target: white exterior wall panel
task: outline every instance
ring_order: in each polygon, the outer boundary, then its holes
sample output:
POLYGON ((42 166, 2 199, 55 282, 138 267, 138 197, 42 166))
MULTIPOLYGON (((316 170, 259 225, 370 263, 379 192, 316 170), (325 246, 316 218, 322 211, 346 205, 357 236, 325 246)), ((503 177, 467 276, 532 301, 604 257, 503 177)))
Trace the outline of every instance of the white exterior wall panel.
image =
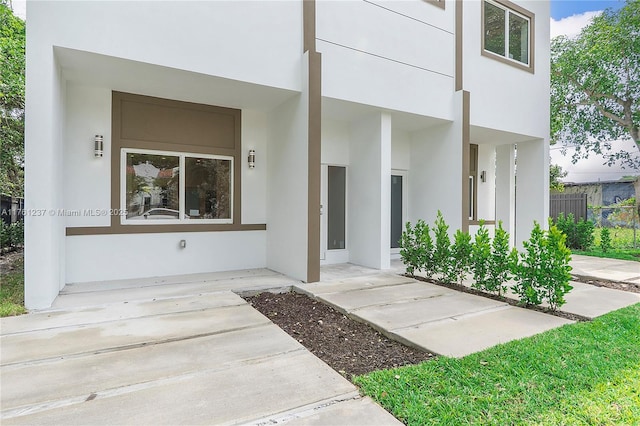
POLYGON ((428 116, 450 119, 450 108, 453 89, 454 57, 453 11, 441 9, 424 1, 392 2, 376 2, 354 1, 318 1, 317 6, 317 48, 323 55, 323 96, 428 116))

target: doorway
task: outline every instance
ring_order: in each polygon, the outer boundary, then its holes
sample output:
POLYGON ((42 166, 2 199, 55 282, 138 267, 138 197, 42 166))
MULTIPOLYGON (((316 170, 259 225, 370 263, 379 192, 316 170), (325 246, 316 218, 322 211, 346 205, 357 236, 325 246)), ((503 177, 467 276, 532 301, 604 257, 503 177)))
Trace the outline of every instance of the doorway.
POLYGON ((321 260, 325 263, 343 263, 348 262, 349 258, 347 247, 347 223, 346 219, 347 209, 346 203, 347 199, 347 169, 345 166, 327 165, 322 165, 321 176, 322 182, 321 205, 321 260))

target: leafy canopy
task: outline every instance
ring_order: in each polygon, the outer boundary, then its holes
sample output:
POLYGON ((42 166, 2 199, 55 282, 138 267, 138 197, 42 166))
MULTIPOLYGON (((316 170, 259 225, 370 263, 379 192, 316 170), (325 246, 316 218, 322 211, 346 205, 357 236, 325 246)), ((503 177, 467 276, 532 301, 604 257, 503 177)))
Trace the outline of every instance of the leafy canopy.
POLYGON ((4 0, 0 0, 0 60, 1 64, 0 71, 0 192, 16 196, 21 196, 23 192, 24 172, 24 117, 25 93, 25 23, 15 16, 4 0))
POLYGON ((638 167, 640 163, 630 152, 622 151, 611 145, 613 141, 632 138, 640 148, 640 0, 627 0, 626 5, 617 11, 606 10, 592 21, 577 37, 572 39, 562 36, 553 39, 551 45, 551 143, 559 142, 576 146, 573 162, 581 158, 587 158, 590 153, 602 154, 610 166, 619 160, 623 166, 638 167))

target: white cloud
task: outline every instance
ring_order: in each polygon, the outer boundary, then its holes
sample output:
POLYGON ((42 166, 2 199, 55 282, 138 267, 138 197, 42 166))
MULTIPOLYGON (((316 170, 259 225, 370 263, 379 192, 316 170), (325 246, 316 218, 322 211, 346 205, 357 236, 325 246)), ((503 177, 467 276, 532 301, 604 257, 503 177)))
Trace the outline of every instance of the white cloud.
MULTIPOLYGON (((551 147, 551 163, 560 165, 569 174, 561 180, 565 182, 572 182, 576 183, 602 181, 613 181, 629 175, 640 175, 640 170, 626 168, 624 169, 619 165, 608 166, 603 164, 605 161, 604 157, 596 154, 590 154, 588 159, 581 159, 574 165, 570 159, 575 149, 571 148, 567 148, 567 155, 563 156, 559 145, 555 145, 551 147)), ((640 157, 635 143, 630 139, 628 140, 612 142, 612 146, 617 150, 624 150, 630 152, 634 156, 640 157)))
POLYGON ((551 18, 550 32, 551 38, 561 35, 564 35, 570 38, 574 37, 579 34, 582 29, 589 24, 594 17, 600 15, 603 11, 589 11, 581 14, 578 14, 563 18, 557 21, 551 18))

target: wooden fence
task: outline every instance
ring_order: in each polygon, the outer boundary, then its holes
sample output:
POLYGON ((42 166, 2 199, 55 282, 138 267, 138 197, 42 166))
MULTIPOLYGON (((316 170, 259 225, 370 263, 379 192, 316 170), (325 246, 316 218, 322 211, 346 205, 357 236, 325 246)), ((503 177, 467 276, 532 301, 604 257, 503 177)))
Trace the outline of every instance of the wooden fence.
POLYGON ((555 221, 560 214, 564 213, 565 217, 572 213, 576 221, 580 220, 582 218, 587 219, 587 193, 578 193, 576 194, 551 194, 550 203, 550 216, 555 221))

